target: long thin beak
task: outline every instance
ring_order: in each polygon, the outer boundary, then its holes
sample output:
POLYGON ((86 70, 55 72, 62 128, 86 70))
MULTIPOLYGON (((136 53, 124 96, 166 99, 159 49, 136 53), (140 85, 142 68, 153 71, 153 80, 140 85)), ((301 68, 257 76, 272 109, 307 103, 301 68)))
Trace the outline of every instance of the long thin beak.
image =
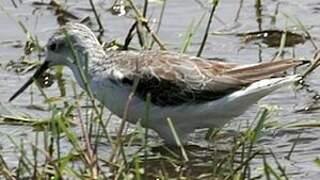
POLYGON ((40 67, 28 81, 18 90, 10 97, 9 102, 11 102, 13 100, 19 95, 30 85, 44 72, 49 68, 49 62, 47 61, 45 61, 40 67))

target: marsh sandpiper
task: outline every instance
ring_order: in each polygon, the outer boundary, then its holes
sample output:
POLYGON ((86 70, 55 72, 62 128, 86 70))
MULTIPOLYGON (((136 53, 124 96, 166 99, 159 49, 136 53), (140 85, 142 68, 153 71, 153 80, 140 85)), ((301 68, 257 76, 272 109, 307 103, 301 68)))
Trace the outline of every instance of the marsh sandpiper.
POLYGON ((171 119, 177 133, 182 141, 186 141, 186 135, 199 128, 221 127, 233 118, 242 114, 253 104, 273 91, 285 85, 291 84, 301 78, 297 74, 283 77, 275 77, 280 73, 290 68, 299 66, 302 62, 289 59, 249 65, 239 65, 206 59, 172 52, 155 50, 133 51, 105 51, 91 30, 85 25, 74 23, 68 23, 59 29, 49 40, 46 46, 46 58, 44 62, 31 78, 10 98, 10 102, 24 91, 32 82, 48 68, 57 65, 64 65, 71 69, 78 84, 84 89, 86 85, 83 75, 85 70, 87 82, 93 96, 117 116, 122 117, 130 94, 134 90, 135 94, 130 103, 127 120, 131 123, 135 123, 146 116, 146 101, 150 102, 148 110, 149 115, 148 122, 141 124, 154 130, 169 144, 175 144, 176 141, 168 125, 167 118, 171 119))

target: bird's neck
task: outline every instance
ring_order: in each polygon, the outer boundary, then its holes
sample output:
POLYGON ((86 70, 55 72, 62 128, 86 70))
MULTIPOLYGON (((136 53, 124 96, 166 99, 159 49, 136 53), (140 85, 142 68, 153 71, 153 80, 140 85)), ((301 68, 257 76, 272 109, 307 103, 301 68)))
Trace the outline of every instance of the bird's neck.
POLYGON ((90 47, 82 47, 81 49, 77 49, 76 56, 74 59, 73 63, 69 65, 69 66, 73 72, 75 78, 80 86, 84 89, 86 89, 86 83, 90 83, 91 78, 93 77, 93 73, 96 69, 100 67, 99 64, 105 60, 106 55, 102 47, 99 45, 100 46, 90 47))

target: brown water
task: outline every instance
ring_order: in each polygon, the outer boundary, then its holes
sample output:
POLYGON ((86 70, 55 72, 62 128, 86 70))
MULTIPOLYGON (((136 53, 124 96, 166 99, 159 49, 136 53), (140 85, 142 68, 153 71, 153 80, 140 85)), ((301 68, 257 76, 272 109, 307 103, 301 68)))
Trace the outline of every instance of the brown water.
MULTIPOLYGON (((30 109, 30 96, 27 91, 21 96, 11 103, 6 102, 12 94, 31 74, 18 75, 12 71, 7 71, 5 67, 10 60, 17 61, 23 54, 23 48, 13 47, 19 44, 23 45, 27 38, 26 34, 20 28, 16 20, 19 19, 28 29, 32 34, 38 38, 41 44, 45 44, 49 36, 58 26, 53 11, 49 10, 44 6, 32 6, 33 0, 29 0, 18 3, 16 9, 10 0, 0 1, 1 6, 6 10, 0 10, 0 101, 1 109, 0 113, 4 114, 4 107, 19 113, 26 113, 36 118, 50 118, 50 112, 30 109), (6 13, 10 14, 9 18, 6 13)), ((273 150, 280 162, 286 169, 287 173, 294 179, 302 178, 307 179, 317 179, 320 175, 320 167, 313 162, 319 156, 320 150, 320 128, 303 128, 297 129, 281 128, 274 130, 265 130, 260 145, 273 150), (292 145, 297 140, 296 147, 290 160, 285 159, 292 145)), ((295 25, 284 14, 299 19, 309 31, 316 44, 320 44, 320 3, 316 0, 300 0, 292 1, 288 0, 276 1, 268 0, 263 2, 261 29, 265 30, 274 28, 283 30, 286 26, 291 31, 295 25), (279 8, 273 24, 271 18, 275 13, 278 3, 279 8)), ((167 4, 159 34, 168 49, 178 52, 183 41, 183 36, 192 21, 197 22, 204 12, 208 14, 210 7, 207 1, 185 0, 167 1, 167 4)), ((231 35, 209 35, 208 42, 205 47, 203 56, 224 58, 231 62, 240 63, 254 63, 260 61, 267 61, 273 58, 277 52, 277 48, 269 48, 255 44, 243 44, 238 37, 231 35)), ((314 111, 310 113, 293 113, 299 108, 304 107, 313 100, 305 93, 296 93, 292 90, 284 88, 260 101, 259 105, 265 104, 278 106, 279 110, 270 120, 282 125, 287 125, 291 123, 319 123, 319 111, 314 111)), ((239 5, 239 1, 229 0, 223 0, 219 5, 215 13, 217 17, 213 21, 211 32, 220 31, 227 33, 235 32, 240 33, 260 30, 253 1, 244 0, 237 23, 235 19, 239 5)), ((112 2, 96 1, 97 7, 106 30, 104 40, 116 39, 120 42, 123 41, 129 28, 133 22, 131 18, 113 15, 107 10, 112 2)), ((0 128, 0 133, 9 134, 17 140, 22 139, 27 143, 33 141, 35 134, 31 127, 2 124, 0 128)), ((285 57, 289 58, 295 56, 299 58, 311 58, 315 51, 310 41, 297 45, 293 48, 286 48, 285 57)), ((93 14, 89 11, 83 9, 90 7, 86 1, 69 0, 67 4, 68 10, 81 18, 89 15, 95 24, 93 14)), ((253 120, 256 115, 257 107, 253 107, 244 115, 236 119, 226 128, 233 129, 240 123, 244 126, 248 120, 253 120)), ((11 151, 13 147, 7 137, 0 135, 0 146, 9 155, 5 157, 14 164, 16 159, 11 151)), ((206 21, 205 19, 195 37, 192 44, 187 53, 192 54, 196 53, 202 38, 206 21)), ((152 23, 157 20, 162 5, 155 3, 150 3, 148 14, 152 23)), ((313 89, 319 89, 319 71, 315 71, 308 80, 313 89)), ((59 92, 56 83, 45 91, 51 96, 58 96, 59 92)), ((39 91, 33 88, 36 95, 34 103, 42 106, 43 99, 39 91)), ((196 133, 193 138, 195 142, 206 143, 196 133)), ((111 124, 111 130, 119 124, 119 120, 115 117, 111 124)), ((66 73, 67 83, 72 80, 66 73)), ((261 163, 261 159, 257 159, 252 162, 261 163)), ((261 171, 261 167, 257 166, 257 171, 261 171)), ((223 141, 216 144, 223 144, 223 141)))

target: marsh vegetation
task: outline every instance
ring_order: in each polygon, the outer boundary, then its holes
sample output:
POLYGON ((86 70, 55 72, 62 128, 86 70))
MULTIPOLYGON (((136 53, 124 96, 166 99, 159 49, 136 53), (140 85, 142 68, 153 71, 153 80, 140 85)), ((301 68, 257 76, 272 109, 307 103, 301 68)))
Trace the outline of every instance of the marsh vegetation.
POLYGON ((317 67, 319 63, 318 48, 320 35, 319 22, 315 21, 320 15, 320 5, 316 0, 306 1, 273 1, 245 0, 235 1, 177 0, 173 1, 159 0, 150 1, 116 0, 111 1, 49 0, 7 0, 0 2, 0 83, 0 178, 11 179, 245 179, 311 179, 320 176, 319 143, 319 82, 317 67), (152 130, 142 128, 140 124, 131 125, 114 116, 88 93, 80 89, 73 79, 69 70, 62 67, 52 69, 38 79, 32 87, 14 102, 8 104, 7 100, 20 85, 43 61, 44 53, 43 45, 58 26, 62 25, 68 21, 84 23, 94 31, 105 49, 122 50, 159 49, 179 52, 197 56, 242 64, 290 58, 310 60, 310 66, 295 69, 293 73, 303 74, 304 80, 296 84, 294 88, 277 91, 244 114, 221 129, 199 130, 190 136, 189 145, 172 148, 163 146, 160 138, 152 130))

